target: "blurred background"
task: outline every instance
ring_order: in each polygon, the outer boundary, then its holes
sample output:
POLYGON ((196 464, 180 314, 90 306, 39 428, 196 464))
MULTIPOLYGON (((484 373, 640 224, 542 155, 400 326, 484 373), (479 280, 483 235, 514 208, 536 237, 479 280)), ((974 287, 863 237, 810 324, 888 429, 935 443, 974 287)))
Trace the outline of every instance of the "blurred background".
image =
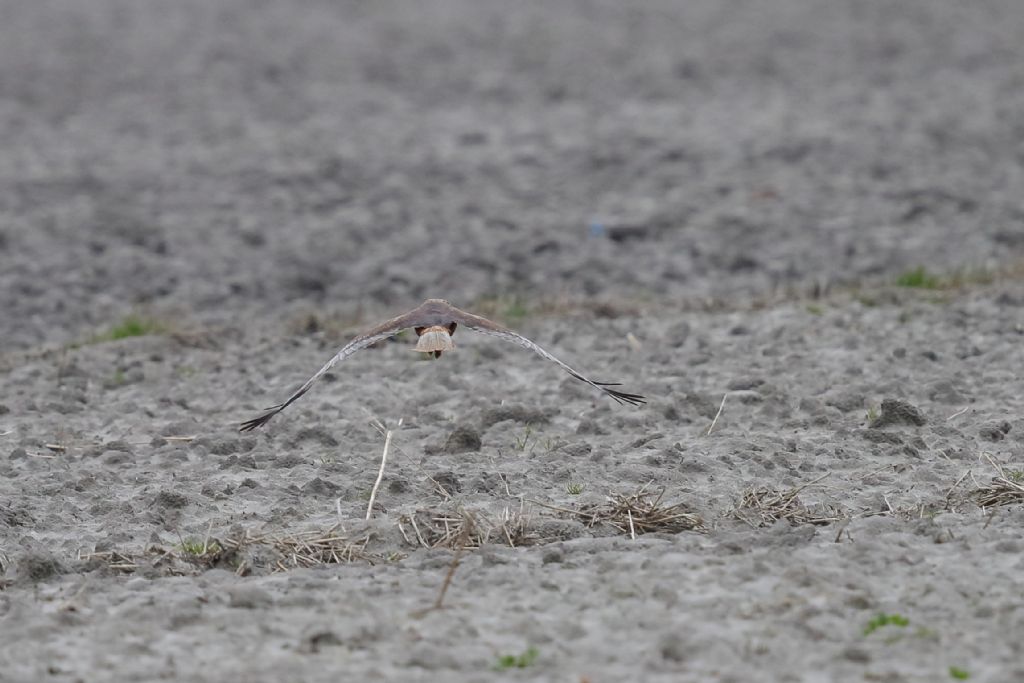
POLYGON ((198 0, 0 0, 0 335, 8 349, 74 342, 132 311, 222 325, 280 325, 312 309, 345 319, 408 310, 426 297, 443 297, 462 307, 585 306, 601 314, 654 307, 735 306, 897 278, 919 267, 935 273, 988 273, 1014 265, 1024 250, 1024 10, 1018 0, 853 0, 541 1, 439 0, 435 2, 198 0))

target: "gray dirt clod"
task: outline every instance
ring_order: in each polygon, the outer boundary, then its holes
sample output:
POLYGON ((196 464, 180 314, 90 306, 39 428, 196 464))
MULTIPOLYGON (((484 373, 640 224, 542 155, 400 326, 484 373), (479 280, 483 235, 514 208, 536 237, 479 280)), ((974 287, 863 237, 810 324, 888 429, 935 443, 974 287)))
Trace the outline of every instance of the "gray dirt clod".
POLYGON ((917 407, 909 403, 897 399, 887 398, 881 402, 881 414, 871 422, 870 426, 875 429, 893 425, 903 425, 922 426, 928 421, 917 407))
POLYGON ((469 426, 458 426, 451 433, 446 440, 441 448, 442 453, 454 454, 479 451, 482 445, 481 437, 479 431, 469 426))

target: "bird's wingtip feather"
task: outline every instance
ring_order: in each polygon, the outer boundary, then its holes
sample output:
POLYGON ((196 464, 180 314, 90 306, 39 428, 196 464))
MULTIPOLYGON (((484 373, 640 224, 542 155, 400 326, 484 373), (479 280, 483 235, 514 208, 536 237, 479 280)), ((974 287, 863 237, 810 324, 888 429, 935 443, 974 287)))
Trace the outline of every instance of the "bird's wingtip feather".
POLYGON ((252 431, 264 425, 283 408, 280 406, 276 406, 264 414, 241 423, 239 427, 239 432, 252 431))

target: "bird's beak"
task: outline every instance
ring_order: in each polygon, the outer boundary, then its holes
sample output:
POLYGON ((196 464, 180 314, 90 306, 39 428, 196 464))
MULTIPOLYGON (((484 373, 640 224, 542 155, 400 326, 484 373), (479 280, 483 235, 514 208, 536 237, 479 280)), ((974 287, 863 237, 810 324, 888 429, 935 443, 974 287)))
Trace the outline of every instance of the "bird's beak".
POLYGON ((448 328, 441 326, 432 326, 423 331, 419 337, 415 349, 416 351, 426 353, 434 353, 454 350, 454 344, 450 334, 448 328))

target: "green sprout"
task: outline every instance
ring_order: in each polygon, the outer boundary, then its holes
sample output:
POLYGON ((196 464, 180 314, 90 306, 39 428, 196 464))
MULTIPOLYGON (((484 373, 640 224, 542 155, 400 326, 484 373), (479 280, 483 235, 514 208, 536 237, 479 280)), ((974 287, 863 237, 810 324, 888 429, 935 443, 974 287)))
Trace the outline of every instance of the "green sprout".
POLYGON ((531 646, 524 652, 518 655, 503 655, 499 656, 494 668, 500 671, 515 668, 526 668, 535 662, 539 655, 538 649, 531 646))
POLYGON ((906 272, 899 276, 896 280, 896 285, 901 287, 925 289, 938 289, 942 287, 943 283, 940 277, 931 273, 923 266, 919 266, 916 268, 906 272))
POLYGON ((159 334, 167 330, 164 325, 153 319, 135 315, 129 315, 106 331, 91 338, 89 342, 98 343, 120 340, 127 338, 159 334))
POLYGON ((483 311, 485 315, 490 314, 509 323, 517 323, 522 321, 534 312, 527 306, 525 297, 517 295, 499 295, 499 296, 483 298, 477 302, 477 308, 483 311))
POLYGON ((183 539, 178 547, 181 551, 187 555, 198 557, 202 557, 219 553, 222 549, 217 541, 201 541, 194 539, 183 539))
POLYGON ((515 450, 524 451, 532 435, 533 431, 531 424, 527 424, 524 429, 523 436, 521 437, 514 437, 515 443, 515 450))
POLYGON ((865 636, 869 635, 876 630, 885 626, 889 626, 906 627, 909 623, 909 619, 899 614, 888 614, 880 613, 871 619, 865 627, 863 632, 865 636))

